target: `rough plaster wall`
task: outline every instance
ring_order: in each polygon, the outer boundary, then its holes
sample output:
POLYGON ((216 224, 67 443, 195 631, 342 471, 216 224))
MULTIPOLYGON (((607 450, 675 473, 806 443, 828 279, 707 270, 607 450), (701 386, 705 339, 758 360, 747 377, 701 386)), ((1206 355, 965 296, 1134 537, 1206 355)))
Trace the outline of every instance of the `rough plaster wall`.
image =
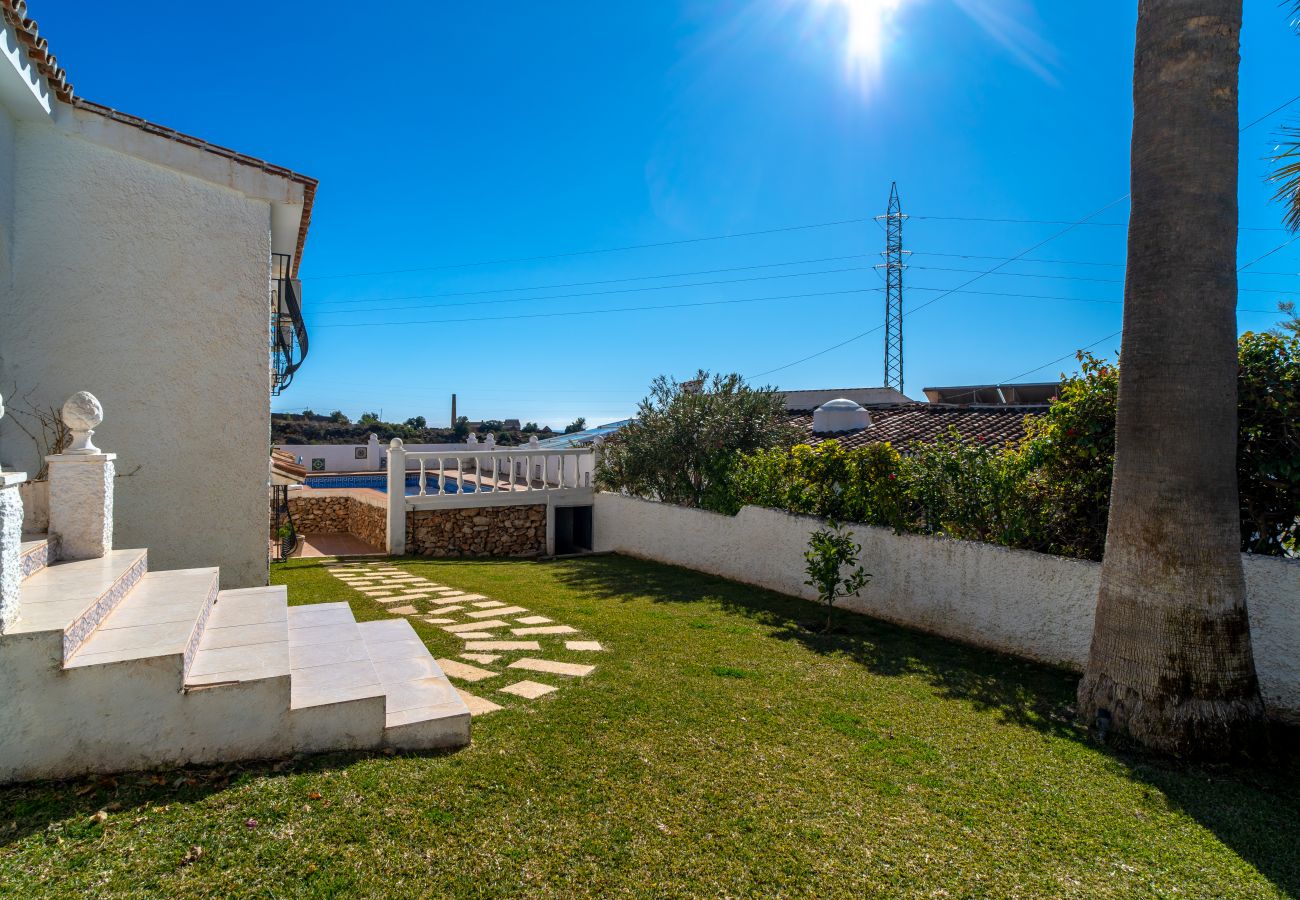
MULTIPOLYGON (((874 576, 859 598, 843 601, 844 608, 965 642, 1078 670, 1086 663, 1094 614, 1100 564, 943 538, 894 533, 890 530, 863 526, 853 530, 862 547, 861 563, 874 576)), ((596 496, 594 511, 594 548, 674 564, 812 600, 816 594, 804 583, 804 553, 810 533, 821 525, 820 520, 746 506, 735 518, 603 493, 596 496)), ((1300 561, 1244 557, 1255 658, 1266 702, 1278 718, 1300 720, 1300 561)))
MULTIPOLYGON (((46 123, 18 124, 14 302, 0 338, 0 388, 36 389, 33 400, 58 407, 75 390, 88 389, 103 401, 105 420, 94 436, 99 447, 118 454, 115 543, 120 547, 148 547, 155 568, 221 565, 223 588, 266 583, 267 451, 269 438, 268 313, 269 204, 90 143, 46 123)), ((25 466, 34 464, 34 447, 16 429, 0 427, 0 459, 25 466)))
MULTIPOLYGON (((4 322, 12 305, 12 231, 13 217, 15 124, 6 111, 0 106, 0 322, 4 322)), ((4 371, 5 341, 0 334, 0 372, 4 371)), ((0 381, 0 395, 7 395, 8 386, 0 381)), ((5 427, 0 419, 0 434, 5 427)), ((0 453, 0 465, 4 457, 0 453)))

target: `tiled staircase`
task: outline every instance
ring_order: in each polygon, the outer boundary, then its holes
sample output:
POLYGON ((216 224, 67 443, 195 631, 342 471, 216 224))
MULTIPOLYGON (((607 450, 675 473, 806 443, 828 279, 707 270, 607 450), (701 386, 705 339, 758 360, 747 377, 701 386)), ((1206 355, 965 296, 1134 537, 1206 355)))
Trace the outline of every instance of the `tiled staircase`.
POLYGON ((290 607, 282 586, 221 591, 216 567, 150 573, 145 550, 111 550, 97 558, 58 562, 57 544, 43 535, 24 535, 20 550, 20 604, 17 617, 0 636, 0 782, 338 749, 429 749, 468 744, 471 714, 405 619, 356 623, 346 602, 290 607))

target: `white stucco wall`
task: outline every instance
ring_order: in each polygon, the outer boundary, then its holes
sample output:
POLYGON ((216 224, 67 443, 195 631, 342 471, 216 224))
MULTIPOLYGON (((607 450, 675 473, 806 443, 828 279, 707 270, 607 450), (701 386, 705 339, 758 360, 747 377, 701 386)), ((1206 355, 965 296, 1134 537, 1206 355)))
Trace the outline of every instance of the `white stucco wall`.
MULTIPOLYGON (((844 608, 968 643, 1078 670, 1086 663, 1094 615, 1100 564, 944 538, 894 533, 888 529, 860 526, 853 533, 862 546, 861 563, 874 576, 860 596, 843 602, 844 608)), ((677 565, 809 599, 817 596, 804 582, 804 554, 810 533, 823 524, 818 520, 755 507, 744 507, 736 518, 604 493, 596 495, 594 510, 594 550, 611 551, 677 565)), ((1300 561, 1244 556, 1252 637, 1262 692, 1272 714, 1300 722, 1300 561)))
MULTIPOLYGON (((67 122, 19 121, 14 133, 13 293, 0 334, 0 391, 32 392, 34 402, 58 407, 74 390, 89 390, 103 402, 106 418, 94 437, 100 448, 118 454, 115 544, 120 547, 147 547, 156 568, 221 565, 223 588, 266 583, 267 453, 269 437, 268 274, 270 203, 85 139, 67 122)), ((35 447, 10 423, 0 422, 0 463, 35 470, 35 447)))

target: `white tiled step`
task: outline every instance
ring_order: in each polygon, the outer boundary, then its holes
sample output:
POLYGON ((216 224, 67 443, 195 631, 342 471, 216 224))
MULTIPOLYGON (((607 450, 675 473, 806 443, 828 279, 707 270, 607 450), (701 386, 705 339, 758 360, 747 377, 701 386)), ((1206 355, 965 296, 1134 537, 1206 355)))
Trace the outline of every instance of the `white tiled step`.
POLYGON ((383 696, 380 680, 368 656, 357 624, 346 601, 296 606, 288 608, 288 637, 293 709, 299 709, 361 698, 383 696))
POLYGON ((147 551, 143 549, 112 550, 102 558, 55 563, 39 570, 21 583, 18 618, 6 633, 62 632, 64 659, 70 657, 80 644, 147 571, 147 551))
POLYGON ((288 645, 287 589, 281 585, 219 592, 185 682, 187 689, 290 676, 290 659, 288 645))
POLYGON ((25 533, 21 535, 20 552, 20 573, 23 578, 29 577, 54 562, 57 555, 58 540, 57 536, 52 539, 50 535, 42 533, 25 533))
POLYGON ((358 627, 346 602, 291 606, 288 610, 288 644, 291 682, 290 713, 295 747, 300 750, 371 749, 382 746, 386 700, 383 688, 366 653, 358 627))
POLYGON ((218 590, 219 570, 215 567, 148 572, 104 619, 65 664, 67 669, 133 660, 175 656, 181 657, 183 672, 194 655, 218 590))
POLYGON ((403 749, 426 749, 464 746, 470 741, 470 711, 407 621, 402 618, 364 622, 358 625, 367 653, 382 684, 386 698, 385 745, 403 749))

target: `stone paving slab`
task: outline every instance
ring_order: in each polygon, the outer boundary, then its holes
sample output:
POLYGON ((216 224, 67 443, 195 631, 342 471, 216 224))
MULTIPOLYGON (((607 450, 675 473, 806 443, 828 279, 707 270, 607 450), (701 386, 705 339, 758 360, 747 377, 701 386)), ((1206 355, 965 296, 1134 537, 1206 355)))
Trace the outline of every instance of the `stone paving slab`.
POLYGON ((439 608, 430 611, 436 615, 443 615, 463 610, 465 607, 458 605, 451 605, 439 608))
POLYGON ((418 615, 419 611, 415 607, 407 605, 408 606, 392 607, 388 608, 388 612, 405 616, 418 615))
POLYGON ((519 636, 530 635, 541 635, 572 634, 577 633, 577 629, 566 625, 552 625, 548 626, 539 626, 520 628, 513 628, 512 633, 519 636))
POLYGON ((380 596, 392 594, 392 589, 388 588, 375 588, 373 589, 360 589, 360 592, 369 596, 380 596))
POLYGON ((529 658, 522 658, 509 664, 508 668, 525 670, 576 677, 581 677, 590 674, 596 667, 592 665, 579 664, 529 658))
POLYGON ((485 609, 502 607, 508 605, 502 602, 491 600, 481 601, 473 602, 472 605, 480 609, 485 609))
POLYGON ((443 630, 455 634, 463 632, 470 632, 478 630, 486 630, 501 627, 506 627, 510 624, 506 621, 496 620, 491 621, 479 622, 473 622, 444 626, 443 630))
POLYGON ((491 664, 502 658, 498 655, 492 654, 472 653, 461 653, 461 658, 484 664, 491 664))
POLYGON ((442 658, 435 661, 447 676, 472 683, 484 680, 488 678, 496 677, 498 673, 454 660, 442 658))
POLYGON ((467 617, 473 619, 478 619, 496 616, 505 616, 529 612, 525 608, 514 606, 516 607, 497 608, 483 609, 467 613, 467 617))
POLYGON ((483 594, 466 594, 459 598, 462 602, 475 601, 479 601, 488 599, 483 594))
POLYGON ((469 640, 490 639, 498 637, 490 632, 462 632, 455 635, 465 640, 469 640))
POLYGON ((551 623, 553 620, 544 616, 535 615, 517 619, 520 624, 527 625, 538 625, 551 623))
POLYGON ((557 690, 555 687, 531 681, 523 681, 500 688, 499 691, 530 699, 534 699, 557 690))
POLYGON ((602 651, 605 649, 599 641, 579 640, 565 641, 565 648, 571 651, 602 651))
POLYGON ((540 650, 540 644, 536 641, 516 641, 482 640, 468 642, 465 648, 468 651, 500 651, 523 650, 540 650))
POLYGON ((454 623, 455 619, 446 618, 426 617, 422 620, 428 624, 437 625, 445 625, 454 623))
POLYGON ((501 706, 488 700, 458 689, 456 689, 458 694, 469 710, 472 717, 488 714, 501 709, 501 706))

